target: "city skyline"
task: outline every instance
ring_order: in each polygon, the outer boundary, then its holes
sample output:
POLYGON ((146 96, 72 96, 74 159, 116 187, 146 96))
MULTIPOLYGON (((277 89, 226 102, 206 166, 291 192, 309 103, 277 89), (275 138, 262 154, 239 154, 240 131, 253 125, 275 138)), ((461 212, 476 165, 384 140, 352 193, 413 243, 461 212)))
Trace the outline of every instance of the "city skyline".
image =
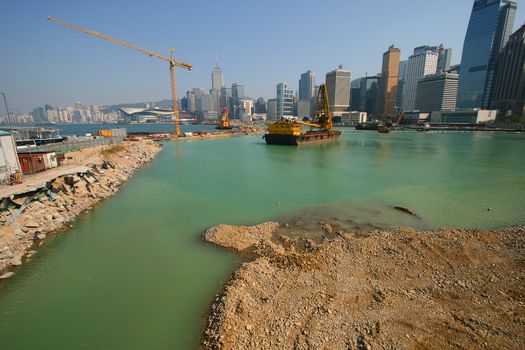
MULTIPOLYGON (((154 4, 126 4, 126 11, 118 12, 119 2, 104 5, 104 13, 92 10, 103 2, 84 4, 62 4, 52 1, 45 5, 37 3, 33 6, 10 3, 0 15, 0 26, 6 34, 0 40, 7 49, 0 70, 1 83, 0 90, 6 93, 10 106, 26 113, 35 107, 47 104, 65 106, 80 100, 87 104, 108 105, 146 101, 159 101, 169 98, 169 78, 164 64, 130 51, 75 32, 65 30, 44 20, 49 14, 152 50, 165 55, 173 45, 176 58, 194 64, 193 72, 178 71, 178 94, 181 98, 186 91, 198 86, 208 88, 216 52, 221 58, 220 65, 225 75, 224 85, 229 86, 234 82, 239 82, 246 86, 246 95, 255 98, 261 96, 268 98, 275 97, 275 83, 287 81, 292 89, 297 90, 298 76, 309 69, 320 77, 341 64, 352 72, 352 78, 381 72, 381 56, 385 49, 392 44, 401 49, 401 59, 405 61, 415 46, 444 42, 445 46, 453 49, 452 65, 459 63, 473 0, 460 1, 447 1, 436 4, 408 1, 402 4, 336 4, 343 10, 333 14, 330 6, 317 8, 300 6, 303 2, 291 2, 284 5, 289 14, 300 14, 313 21, 300 21, 289 18, 296 39, 294 45, 284 50, 278 45, 270 51, 260 45, 260 40, 270 40, 280 33, 275 28, 263 25, 265 34, 258 33, 262 27, 248 24, 243 30, 234 33, 231 26, 211 17, 213 10, 232 15, 247 12, 270 23, 284 16, 270 11, 273 1, 266 2, 263 7, 247 2, 235 1, 225 9, 211 2, 201 5, 185 4, 186 12, 178 21, 164 21, 158 26, 137 23, 133 18, 154 8, 154 4), (407 11, 420 14, 406 23, 401 21, 391 30, 366 26, 365 34, 356 35, 355 28, 367 23, 359 14, 372 13, 379 19, 394 16, 405 18, 407 11), (442 8, 454 8, 448 15, 446 27, 439 21, 430 21, 426 18, 442 8), (342 24, 332 18, 318 29, 317 23, 327 15, 346 20, 342 24), (198 16, 203 19, 210 19, 211 23, 199 26, 186 26, 199 20, 198 16), (236 40, 213 40, 217 33, 222 37, 235 36, 236 40), (206 32, 212 26, 218 27, 217 32, 211 35, 206 32), (244 47, 241 51, 238 39, 242 40, 244 47), (419 26, 417 32, 410 26, 419 26), (337 43, 337 51, 331 47, 337 43), (331 52, 328 57, 322 52, 331 52)), ((523 23, 524 8, 519 0, 514 30, 523 23)), ((161 19, 168 11, 156 11, 161 19)), ((172 6, 160 0, 157 5, 172 6)))

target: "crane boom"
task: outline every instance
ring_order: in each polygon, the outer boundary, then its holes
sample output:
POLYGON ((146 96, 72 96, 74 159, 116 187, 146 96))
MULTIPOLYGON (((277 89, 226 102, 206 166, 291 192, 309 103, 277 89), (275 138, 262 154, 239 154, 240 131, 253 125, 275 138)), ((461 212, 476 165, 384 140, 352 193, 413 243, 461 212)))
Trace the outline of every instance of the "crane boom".
POLYGON ((192 65, 184 62, 174 61, 173 58, 160 55, 151 51, 144 49, 123 41, 116 39, 110 37, 104 34, 88 29, 60 20, 50 16, 47 18, 48 20, 72 29, 106 40, 111 42, 146 54, 146 55, 167 61, 174 65, 190 70, 192 69, 192 65))
POLYGON ((179 115, 176 91, 175 66, 181 67, 190 70, 192 69, 192 65, 187 63, 176 61, 173 59, 174 49, 171 50, 171 56, 169 57, 163 56, 156 53, 136 46, 120 40, 112 38, 104 34, 63 21, 50 16, 48 20, 64 26, 68 28, 82 32, 108 41, 120 45, 143 53, 149 56, 169 62, 170 66, 170 71, 171 85, 173 104, 173 111, 176 129, 176 135, 180 135, 179 122, 179 115))

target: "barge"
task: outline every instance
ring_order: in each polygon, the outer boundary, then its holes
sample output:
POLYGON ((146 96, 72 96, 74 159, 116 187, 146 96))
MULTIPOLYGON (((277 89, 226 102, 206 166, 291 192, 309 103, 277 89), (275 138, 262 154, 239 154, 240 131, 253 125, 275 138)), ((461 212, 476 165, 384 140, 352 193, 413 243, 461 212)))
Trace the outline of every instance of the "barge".
POLYGON ((298 146, 308 144, 313 144, 330 142, 338 139, 342 132, 333 130, 332 117, 329 105, 327 91, 324 84, 320 86, 315 106, 315 113, 314 122, 299 121, 296 117, 283 117, 281 120, 268 125, 268 131, 263 137, 268 145, 285 145, 298 146), (310 131, 303 132, 302 127, 310 127, 310 131))

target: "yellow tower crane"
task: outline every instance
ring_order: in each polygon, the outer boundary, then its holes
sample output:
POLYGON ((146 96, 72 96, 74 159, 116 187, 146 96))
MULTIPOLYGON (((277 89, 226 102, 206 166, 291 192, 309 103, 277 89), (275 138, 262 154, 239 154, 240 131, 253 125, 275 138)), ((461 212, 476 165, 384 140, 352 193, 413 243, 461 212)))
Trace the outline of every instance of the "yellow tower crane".
POLYGON ((179 119, 180 121, 177 99, 176 89, 175 66, 181 67, 190 70, 192 69, 192 65, 187 63, 176 61, 174 59, 174 50, 172 47, 170 57, 166 57, 138 47, 120 40, 112 38, 106 35, 60 20, 53 17, 48 17, 47 19, 61 25, 111 42, 147 54, 148 56, 157 58, 169 62, 170 67, 171 88, 173 104, 173 112, 175 119, 176 136, 180 135, 179 119))

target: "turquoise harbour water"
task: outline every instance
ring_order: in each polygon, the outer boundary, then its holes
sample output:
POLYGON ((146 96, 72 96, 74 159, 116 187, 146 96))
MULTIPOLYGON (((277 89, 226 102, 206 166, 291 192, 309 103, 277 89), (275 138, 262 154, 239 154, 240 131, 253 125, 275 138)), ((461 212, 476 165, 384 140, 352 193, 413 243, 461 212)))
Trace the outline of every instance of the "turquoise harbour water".
POLYGON ((220 223, 251 224, 274 219, 288 220, 305 212, 322 217, 352 220, 352 225, 370 224, 382 227, 409 225, 424 229, 444 227, 481 227, 488 228, 525 223, 525 189, 524 134, 462 133, 383 133, 345 131, 337 143, 296 148, 265 145, 259 136, 165 144, 163 152, 148 166, 140 171, 113 197, 77 219, 72 228, 54 236, 42 247, 34 260, 18 270, 15 277, 0 284, 0 349, 197 349, 211 300, 238 263, 237 255, 204 243, 200 237, 204 229, 220 223), (408 207, 419 215, 421 219, 415 219, 390 208, 396 205, 408 207))

